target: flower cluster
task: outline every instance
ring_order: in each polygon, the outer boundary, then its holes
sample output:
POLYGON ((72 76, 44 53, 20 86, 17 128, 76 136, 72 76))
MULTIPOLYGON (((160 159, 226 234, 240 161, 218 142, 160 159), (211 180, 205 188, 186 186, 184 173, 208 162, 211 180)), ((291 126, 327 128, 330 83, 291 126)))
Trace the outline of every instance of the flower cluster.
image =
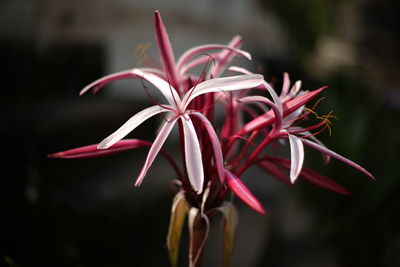
MULTIPOLYGON (((284 73, 283 84, 279 94, 261 75, 252 73, 245 69, 230 65, 234 57, 241 57, 251 60, 250 54, 240 49, 243 39, 237 35, 226 45, 210 44, 195 47, 187 51, 176 61, 166 30, 159 12, 155 11, 155 35, 161 63, 161 68, 135 68, 108 75, 86 86, 80 94, 90 91, 96 92, 112 81, 128 78, 139 79, 154 86, 164 96, 166 103, 161 103, 150 97, 154 105, 144 109, 133 116, 117 130, 98 144, 69 150, 49 155, 58 158, 84 158, 102 156, 143 147, 149 147, 148 155, 134 185, 139 186, 159 152, 166 157, 176 172, 176 177, 179 181, 180 189, 175 198, 173 204, 168 240, 171 262, 176 264, 180 233, 185 217, 188 216, 191 237, 189 261, 194 266, 200 255, 207 235, 209 219, 218 211, 224 214, 226 222, 226 239, 232 238, 236 223, 234 206, 226 200, 231 191, 255 211, 265 214, 264 208, 239 177, 250 167, 256 164, 271 175, 289 184, 293 184, 299 178, 316 185, 341 194, 350 194, 345 188, 334 181, 304 166, 304 145, 321 152, 326 164, 332 157, 353 167, 374 179, 370 173, 357 164, 325 147, 315 136, 325 129, 330 127, 330 120, 334 115, 318 116, 313 109, 304 106, 323 91, 325 87, 312 91, 302 90, 300 80, 291 85, 288 74, 284 73), (158 114, 163 116, 162 124, 156 138, 153 142, 136 139, 123 139, 131 132, 145 121, 158 114), (162 147, 174 126, 178 127, 183 161, 182 170, 175 161, 162 147), (284 143, 288 141, 290 149, 290 159, 270 155, 266 150, 267 146, 276 142, 284 143), (195 224, 205 225, 202 237, 196 241, 195 224), (306 119, 311 116, 317 117, 314 124, 303 126, 306 119), (215 116, 217 105, 223 112, 223 116, 215 116), (236 75, 220 77, 225 71, 236 75), (195 69, 203 69, 200 74, 193 74, 195 69)), ((233 245, 226 245, 224 252, 224 262, 228 264, 233 245)))

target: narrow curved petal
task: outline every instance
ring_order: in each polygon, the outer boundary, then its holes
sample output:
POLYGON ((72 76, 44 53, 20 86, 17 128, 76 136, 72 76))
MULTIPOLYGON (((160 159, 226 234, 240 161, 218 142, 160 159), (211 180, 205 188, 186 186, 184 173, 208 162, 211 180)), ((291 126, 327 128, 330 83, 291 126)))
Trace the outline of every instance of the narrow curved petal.
POLYGON ((86 86, 80 91, 79 95, 82 95, 88 91, 93 88, 96 92, 106 85, 107 84, 113 81, 114 81, 127 78, 136 78, 136 75, 135 75, 131 73, 131 69, 127 70, 126 70, 110 74, 99 79, 93 82, 86 86))
POLYGON ((174 88, 178 89, 179 83, 179 78, 177 75, 176 70, 175 59, 169 38, 166 29, 164 25, 159 11, 155 11, 154 18, 155 32, 158 49, 162 60, 161 60, 165 70, 167 76, 169 81, 174 87, 174 88))
POLYGON ((352 161, 323 146, 311 141, 306 139, 302 139, 303 143, 312 148, 320 152, 328 155, 334 158, 347 164, 361 172, 370 177, 371 179, 376 180, 374 176, 369 172, 359 165, 352 161))
MULTIPOLYGON (((79 95, 82 95, 91 89, 93 89, 93 93, 97 93, 103 87, 108 83, 122 79, 133 78, 138 78, 138 76, 132 73, 132 69, 128 69, 130 70, 126 70, 114 73, 103 77, 93 82, 86 86, 80 91, 79 95)), ((154 68, 140 68, 142 71, 156 75, 162 78, 164 78, 164 74, 159 70, 154 68)))
POLYGON ((195 191, 199 194, 202 192, 204 180, 204 174, 201 151, 197 135, 194 127, 192 122, 189 117, 185 118, 186 117, 181 117, 183 128, 184 135, 185 157, 188 175, 192 186, 195 191))
POLYGON ((289 142, 290 144, 291 156, 290 180, 294 184, 299 175, 302 169, 304 161, 304 148, 301 139, 294 135, 288 134, 289 142))
POLYGON ((295 97, 299 92, 301 88, 302 82, 303 81, 300 80, 296 81, 294 85, 292 87, 289 93, 290 98, 291 97, 295 97))
POLYGON ((181 76, 185 75, 187 72, 198 66, 206 63, 210 61, 211 58, 218 62, 219 58, 219 53, 209 53, 211 54, 204 55, 196 58, 184 65, 179 68, 179 72, 181 76))
POLYGON ((199 54, 204 53, 211 50, 224 49, 231 51, 248 59, 251 60, 251 56, 248 52, 225 45, 212 44, 208 44, 208 45, 197 46, 192 48, 188 50, 182 55, 178 61, 177 66, 178 70, 179 69, 185 65, 189 60, 199 54))
POLYGON ((185 95, 182 100, 183 110, 185 110, 191 101, 198 96, 204 94, 212 92, 228 91, 232 91, 244 89, 251 88, 255 87, 263 83, 264 79, 262 75, 256 74, 252 74, 250 75, 243 75, 228 77, 211 79, 206 81, 199 84, 195 87, 189 90, 185 95))
MULTIPOLYGON (((143 140, 137 139, 125 139, 119 141, 109 148, 107 149, 97 149, 98 144, 94 144, 55 153, 48 155, 49 158, 74 159, 93 158, 102 157, 115 154, 122 152, 139 148, 147 147, 151 147, 152 143, 143 140)), ((175 171, 178 177, 183 177, 182 173, 177 164, 171 155, 165 151, 161 150, 160 152, 168 161, 171 165, 175 171)))
POLYGON ((199 118, 203 123, 207 131, 210 138, 214 153, 215 161, 221 184, 223 184, 224 183, 225 175, 224 169, 223 156, 220 143, 217 135, 214 129, 214 128, 208 119, 202 114, 198 112, 195 112, 191 114, 199 118))
POLYGON ((274 127, 275 131, 280 131, 282 126, 282 114, 277 105, 267 98, 262 96, 249 96, 240 99, 237 101, 244 102, 260 102, 264 103, 270 107, 273 111, 275 115, 275 125, 274 127))
POLYGON ((290 80, 289 75, 286 71, 284 74, 283 80, 283 84, 282 88, 281 95, 280 94, 281 99, 285 98, 288 93, 290 85, 290 80))
POLYGON ((169 112, 169 110, 159 106, 152 106, 150 107, 145 109, 141 111, 133 116, 116 131, 101 142, 98 146, 99 149, 106 149, 110 147, 117 142, 123 138, 141 124, 148 119, 153 116, 163 112, 169 112))
POLYGON ((303 105, 291 113, 285 116, 284 121, 284 126, 282 127, 286 128, 290 127, 295 121, 296 123, 296 119, 303 113, 304 109, 305 106, 303 105))
MULTIPOLYGON (((299 177, 303 180, 314 185, 339 194, 351 196, 352 194, 344 187, 338 183, 323 175, 313 170, 303 166, 302 170, 299 177)), ((288 159, 279 157, 269 157, 264 160, 260 161, 258 164, 269 173, 271 173, 280 180, 285 183, 291 185, 287 176, 281 168, 290 169, 291 162, 288 159)))
POLYGON ((127 140, 122 140, 116 143, 110 148, 105 150, 97 148, 98 144, 89 145, 60 152, 54 153, 47 156, 50 158, 76 159, 81 158, 90 158, 101 157, 114 154, 125 151, 143 147, 151 146, 151 143, 149 142, 137 139, 125 139, 127 140))
POLYGON ((133 69, 131 72, 139 77, 140 77, 152 84, 162 93, 167 100, 170 105, 175 107, 180 105, 181 101, 179 96, 177 92, 173 86, 165 80, 161 78, 154 74, 145 72, 140 69, 133 69))
POLYGON ((229 171, 230 170, 225 169, 226 177, 226 182, 228 186, 235 194, 237 196, 250 207, 256 211, 262 214, 266 213, 264 209, 260 203, 247 187, 236 175, 229 171))
MULTIPOLYGON (((268 91, 272 98, 274 102, 277 106, 281 114, 283 114, 283 112, 282 103, 280 99, 271 85, 264 81, 262 84, 263 87, 268 91)), ((231 71, 240 72, 238 73, 247 74, 253 74, 253 73, 245 69, 240 67, 233 66, 228 68, 231 71)))
MULTIPOLYGON (((326 85, 314 91, 310 91, 287 102, 283 104, 283 115, 284 117, 296 110, 311 100, 325 89, 326 89, 326 85)), ((235 135, 244 135, 257 129, 260 129, 264 127, 273 123, 275 119, 272 110, 252 120, 242 127, 235 135)))
MULTIPOLYGON (((308 138, 312 140, 314 142, 320 145, 321 146, 326 148, 326 146, 317 138, 308 131, 306 131, 302 133, 299 133, 304 136, 308 136, 308 138)), ((323 164, 326 165, 330 162, 330 155, 323 153, 321 153, 323 158, 323 164)))
POLYGON ((139 175, 136 180, 135 185, 135 186, 139 186, 142 182, 147 172, 160 150, 166 139, 170 133, 178 118, 175 118, 169 121, 166 121, 158 134, 149 151, 145 162, 143 167, 139 175))
MULTIPOLYGON (((284 170, 274 162, 271 160, 261 160, 263 161, 259 161, 258 164, 267 174, 271 175, 287 185, 292 185, 292 183, 290 181, 287 173, 286 170, 284 170)), ((288 170, 290 167, 290 162, 289 165, 288 170)))
MULTIPOLYGON (((218 55, 218 59, 211 73, 211 77, 219 77, 222 72, 224 71, 227 66, 232 60, 234 58, 235 54, 233 51, 229 50, 222 50, 218 55)), ((234 48, 238 49, 242 45, 243 41, 242 37, 237 35, 228 43, 228 46, 234 48)))

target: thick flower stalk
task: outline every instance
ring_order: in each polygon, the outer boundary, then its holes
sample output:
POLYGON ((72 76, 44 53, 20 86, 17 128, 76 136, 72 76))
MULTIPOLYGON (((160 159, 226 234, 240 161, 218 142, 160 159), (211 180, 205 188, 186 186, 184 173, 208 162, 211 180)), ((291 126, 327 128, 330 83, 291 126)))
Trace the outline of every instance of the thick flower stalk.
POLYGON ((315 99, 326 87, 311 91, 301 90, 301 82, 297 81, 291 88, 288 74, 284 73, 283 86, 279 95, 269 83, 259 74, 254 74, 245 69, 229 65, 234 57, 241 57, 250 60, 250 54, 240 49, 243 39, 237 35, 226 45, 211 44, 194 47, 188 50, 176 61, 167 32, 158 11, 154 15, 156 40, 160 59, 160 68, 135 68, 108 75, 95 81, 82 89, 80 95, 90 90, 96 93, 107 84, 116 80, 130 78, 142 80, 144 89, 153 104, 129 118, 122 126, 98 144, 51 154, 53 158, 87 158, 103 156, 148 146, 149 150, 143 166, 136 179, 135 185, 139 187, 159 152, 166 158, 176 172, 174 177, 178 179, 179 189, 173 201, 167 244, 172 266, 177 265, 180 238, 183 225, 187 218, 190 237, 189 266, 201 266, 210 222, 219 211, 224 215, 224 237, 223 266, 229 266, 233 250, 234 235, 237 224, 237 213, 230 197, 231 192, 257 212, 265 214, 263 206, 242 181, 240 177, 253 165, 258 166, 267 173, 288 184, 294 184, 298 178, 340 194, 351 195, 348 190, 333 180, 304 166, 305 146, 321 152, 325 164, 334 158, 347 164, 374 179, 370 173, 357 164, 327 148, 315 136, 332 125, 330 120, 335 118, 332 114, 318 116, 313 107, 309 108, 305 106, 315 99), (158 114, 163 115, 163 121, 155 140, 123 139, 147 120, 158 114), (178 164, 168 152, 161 148, 172 130, 177 125, 179 132, 183 164, 178 164), (289 144, 290 158, 283 158, 270 155, 267 148, 271 143, 289 144), (160 102, 150 96, 148 84, 160 92, 166 102, 160 102), (221 106, 223 113, 215 119, 217 105, 221 106), (304 120, 313 118, 315 123, 304 126, 304 120), (204 70, 196 76, 192 70, 199 67, 204 70), (232 76, 220 76, 227 70, 232 76))

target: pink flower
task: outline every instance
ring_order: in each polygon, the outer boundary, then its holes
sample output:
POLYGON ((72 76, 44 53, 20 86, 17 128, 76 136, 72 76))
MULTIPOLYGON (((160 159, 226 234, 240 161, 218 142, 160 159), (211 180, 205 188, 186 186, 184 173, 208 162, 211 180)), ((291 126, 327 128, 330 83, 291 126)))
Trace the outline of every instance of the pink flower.
POLYGON ((326 165, 331 157, 343 162, 374 179, 371 173, 352 161, 330 150, 317 139, 317 135, 330 125, 331 114, 319 117, 314 110, 305 107, 309 103, 327 87, 322 87, 313 91, 301 91, 301 81, 297 81, 291 86, 288 73, 284 74, 282 91, 279 96, 271 85, 260 75, 239 67, 229 65, 234 56, 241 56, 251 60, 250 54, 239 49, 243 40, 236 35, 228 45, 207 44, 189 49, 176 61, 167 32, 158 11, 154 15, 156 40, 161 64, 160 68, 136 68, 115 73, 98 79, 81 90, 80 95, 92 89, 96 92, 109 82, 126 78, 141 79, 153 85, 163 96, 166 100, 165 104, 156 103, 135 114, 118 129, 98 144, 69 150, 48 155, 57 158, 82 158, 103 156, 141 147, 150 147, 143 167, 135 182, 136 187, 141 184, 148 170, 159 153, 163 154, 172 165, 178 177, 179 190, 173 202, 167 245, 170 253, 171 264, 176 267, 179 242, 184 220, 188 217, 190 241, 189 252, 189 265, 194 267, 201 256, 209 230, 210 219, 218 212, 222 212, 224 223, 224 265, 229 264, 233 249, 234 232, 237 224, 237 214, 233 204, 226 201, 231 192, 255 211, 262 214, 266 213, 261 203, 240 178, 246 170, 255 165, 287 184, 294 184, 298 178, 340 194, 351 195, 348 190, 336 182, 304 166, 305 152, 304 145, 320 152, 326 165), (145 121, 158 114, 164 114, 164 121, 154 141, 150 142, 136 139, 123 139, 145 121), (182 172, 171 156, 161 148, 173 128, 178 123, 183 165, 182 172), (273 143, 285 144, 288 139, 291 158, 283 158, 270 155, 266 148, 273 143), (302 122, 313 114, 318 121, 314 124, 302 127, 302 122), (199 75, 190 74, 193 68, 203 65, 203 72, 199 75), (220 78, 225 69, 241 74, 220 78), (222 108, 223 117, 215 115, 222 108))
POLYGON ((167 32, 158 11, 154 15, 155 35, 161 64, 160 68, 137 68, 123 71, 100 78, 82 89, 80 95, 92 89, 95 93, 111 81, 127 78, 142 79, 156 87, 166 99, 166 104, 156 104, 137 113, 113 133, 96 146, 89 146, 57 153, 49 156, 63 158, 100 156, 145 146, 150 148, 143 167, 135 182, 136 186, 140 185, 158 153, 163 153, 171 163, 178 174, 185 197, 192 207, 207 207, 210 211, 224 201, 229 189, 253 209, 261 213, 266 213, 260 203, 239 178, 250 166, 257 165, 279 179, 292 184, 299 178, 306 180, 314 184, 342 194, 349 194, 347 190, 328 178, 304 166, 305 153, 304 144, 322 153, 326 165, 331 157, 344 162, 374 179, 370 173, 357 164, 327 148, 315 136, 328 125, 328 120, 319 121, 314 125, 304 127, 300 126, 301 121, 314 112, 304 106, 323 91, 326 87, 313 91, 301 91, 301 81, 297 81, 291 86, 288 73, 284 74, 282 91, 278 97, 273 87, 260 76, 242 68, 228 65, 235 56, 239 56, 251 59, 250 54, 240 49, 242 38, 236 35, 228 45, 207 44, 189 49, 176 61, 167 32), (165 120, 153 143, 140 140, 130 141, 122 139, 148 119, 163 112, 165 120), (179 124, 179 130, 183 155, 184 171, 180 171, 173 159, 161 149, 175 124, 179 124), (266 153, 266 147, 277 141, 283 144, 289 140, 290 159, 273 157, 266 153), (225 115, 220 122, 214 119, 215 107, 219 103, 225 115), (227 69, 242 75, 222 78, 217 78, 227 69), (203 72, 199 76, 189 73, 197 66, 204 66, 203 72), (285 173, 282 169, 290 170, 288 180, 285 173), (247 122, 244 118, 246 114, 251 117, 247 122), (245 140, 244 145, 239 140, 245 140), (207 194, 202 190, 207 188, 207 194))
MULTIPOLYGON (((148 170, 176 122, 179 118, 183 127, 185 150, 185 160, 189 179, 193 188, 196 192, 201 193, 203 186, 204 178, 201 151, 197 135, 191 119, 193 113, 208 124, 207 119, 189 108, 190 103, 198 96, 209 93, 223 91, 227 92, 255 87, 263 82, 263 77, 260 75, 243 75, 224 78, 217 78, 203 82, 190 89, 181 99, 175 88, 164 80, 153 74, 144 72, 139 69, 134 69, 130 72, 140 78, 146 80, 155 86, 163 95, 169 103, 165 105, 155 105, 143 110, 132 117, 115 132, 101 142, 98 146, 99 149, 107 149, 120 140, 149 118, 160 113, 168 113, 167 118, 151 147, 145 162, 144 166, 137 179, 135 185, 140 185, 148 170)), ((219 168, 221 168, 222 162, 222 158, 218 158, 219 168)), ((213 141, 216 141, 213 135, 213 141)))

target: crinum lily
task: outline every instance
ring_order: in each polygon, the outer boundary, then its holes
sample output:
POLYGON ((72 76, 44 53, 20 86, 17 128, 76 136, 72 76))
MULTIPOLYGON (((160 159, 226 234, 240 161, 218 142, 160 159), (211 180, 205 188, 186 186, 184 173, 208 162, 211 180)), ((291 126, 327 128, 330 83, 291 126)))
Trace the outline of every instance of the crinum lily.
MULTIPOLYGON (((263 82, 263 76, 255 74, 251 75, 243 75, 214 79, 205 81, 193 87, 181 98, 175 88, 167 82, 154 74, 144 72, 138 69, 134 69, 130 72, 137 77, 145 80, 151 83, 161 92, 168 102, 166 105, 162 104, 152 106, 147 108, 136 114, 132 117, 116 131, 101 142, 98 146, 99 149, 107 149, 120 140, 149 118, 160 113, 169 113, 154 142, 150 149, 144 165, 135 183, 136 186, 140 185, 143 179, 176 122, 179 118, 183 127, 183 131, 185 148, 185 159, 189 180, 193 188, 198 193, 202 193, 204 178, 202 158, 198 138, 194 127, 191 118, 195 111, 188 108, 190 104, 197 96, 209 93, 223 91, 232 91, 256 87, 263 82)), ((224 177, 222 170, 222 157, 216 157, 220 177, 224 177)), ((197 117, 204 121, 206 118, 197 114, 197 117)), ((212 141, 217 141, 213 137, 212 141)))
POLYGON ((161 66, 136 68, 111 74, 97 80, 83 88, 80 95, 90 90, 95 93, 107 84, 115 80, 127 78, 140 79, 154 86, 166 99, 167 103, 161 105, 148 95, 155 104, 135 114, 118 129, 99 144, 86 146, 48 155, 55 158, 90 158, 108 155, 142 147, 150 148, 143 166, 134 185, 139 186, 159 152, 169 161, 176 173, 177 192, 173 202, 167 240, 167 245, 172 266, 177 266, 179 243, 183 225, 186 218, 189 226, 189 267, 200 266, 204 248, 210 228, 211 219, 219 212, 223 214, 224 230, 224 245, 223 266, 229 266, 233 251, 233 244, 237 222, 237 213, 231 197, 231 192, 258 213, 265 214, 263 206, 241 179, 245 171, 255 165, 287 184, 292 184, 299 178, 316 185, 340 194, 350 195, 349 191, 338 183, 304 166, 304 145, 321 152, 324 158, 324 163, 328 163, 330 157, 335 158, 353 167, 374 179, 370 173, 357 164, 325 147, 315 136, 330 125, 329 119, 334 116, 318 116, 313 109, 304 107, 327 87, 311 91, 301 91, 301 82, 297 81, 291 88, 289 75, 284 73, 282 92, 278 96, 271 84, 264 80, 262 75, 254 74, 244 68, 228 66, 235 56, 239 56, 250 59, 250 54, 240 49, 243 39, 237 35, 227 45, 209 44, 195 47, 186 51, 176 61, 167 32, 158 11, 154 15, 155 35, 161 66), (164 114, 163 122, 153 142, 136 139, 123 139, 145 121, 158 114, 164 114), (169 153, 161 148, 176 124, 179 126, 179 135, 182 154, 182 170, 169 153), (290 158, 277 157, 270 154, 266 147, 276 141, 283 144, 289 139, 290 158), (321 120, 310 126, 299 126, 311 113, 321 120), (219 78, 226 68, 241 75, 219 78), (223 114, 216 119, 216 104, 222 107, 223 114), (192 74, 193 70, 200 66, 203 70, 200 75, 192 74))

